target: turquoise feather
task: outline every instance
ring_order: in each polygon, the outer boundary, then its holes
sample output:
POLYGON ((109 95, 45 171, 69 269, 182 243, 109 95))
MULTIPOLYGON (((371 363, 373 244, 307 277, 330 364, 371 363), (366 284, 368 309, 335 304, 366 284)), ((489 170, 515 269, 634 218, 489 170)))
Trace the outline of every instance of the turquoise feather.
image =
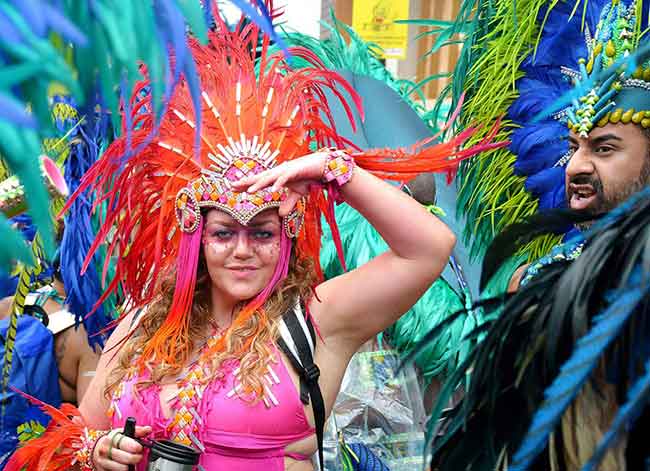
MULTIPOLYGON (((53 229, 48 212, 48 198, 37 170, 40 142, 54 133, 49 110, 50 87, 62 85, 80 106, 86 104, 90 110, 97 104, 110 115, 115 129, 120 129, 120 88, 130 90, 136 80, 141 78, 141 64, 146 65, 151 82, 155 109, 160 114, 164 108, 164 100, 171 92, 173 84, 183 72, 192 80, 189 51, 186 44, 186 34, 189 29, 201 40, 205 42, 211 19, 211 6, 216 2, 197 0, 165 0, 138 2, 127 0, 41 0, 37 14, 18 0, 1 0, 0 8, 0 98, 10 97, 30 114, 10 113, 13 109, 0 110, 0 151, 11 173, 17 175, 26 188, 30 214, 41 233, 46 254, 50 256, 54 253, 53 229), (172 70, 172 54, 177 60, 178 70, 172 70)), ((259 11, 248 0, 235 0, 235 4, 255 14, 253 20, 262 23, 265 31, 273 35, 272 20, 264 7, 259 11)), ((14 237, 4 238, 6 255, 0 261, 18 259, 26 263, 32 263, 14 237)), ((192 92, 197 93, 199 84, 193 84, 192 92)), ((8 270, 9 264, 4 262, 0 267, 8 270)))

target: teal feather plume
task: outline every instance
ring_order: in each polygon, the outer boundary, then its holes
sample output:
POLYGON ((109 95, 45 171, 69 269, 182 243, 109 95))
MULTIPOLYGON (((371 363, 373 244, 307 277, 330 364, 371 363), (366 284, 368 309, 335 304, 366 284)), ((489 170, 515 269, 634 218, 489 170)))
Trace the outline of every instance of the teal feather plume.
MULTIPOLYGON (((193 63, 186 41, 188 30, 202 41, 206 39, 216 2, 212 0, 160 0, 140 2, 125 0, 42 0, 36 9, 29 0, 1 0, 0 8, 0 104, 0 151, 11 173, 16 175, 25 186, 30 214, 40 230, 46 254, 50 256, 54 253, 53 227, 48 212, 48 197, 39 176, 38 161, 41 140, 54 134, 49 109, 52 88, 63 88, 63 94, 70 94, 79 105, 86 105, 90 110, 96 105, 111 116, 115 129, 120 129, 122 90, 131 90, 134 82, 140 78, 144 65, 151 80, 155 108, 159 116, 174 85, 183 72, 191 83, 193 94, 199 94, 199 86, 193 73, 193 63)), ((252 15, 267 33, 273 35, 272 14, 261 1, 235 0, 235 4, 252 15)), ((0 223, 0 234, 4 236, 6 256, 0 257, 1 268, 9 269, 8 260, 18 259, 26 263, 33 263, 15 237, 8 236, 6 225, 0 223)))

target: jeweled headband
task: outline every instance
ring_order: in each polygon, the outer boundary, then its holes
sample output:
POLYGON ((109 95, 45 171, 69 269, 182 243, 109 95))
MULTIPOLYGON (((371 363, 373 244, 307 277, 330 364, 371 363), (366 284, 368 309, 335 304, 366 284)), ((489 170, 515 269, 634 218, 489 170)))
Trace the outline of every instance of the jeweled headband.
MULTIPOLYGON (((202 217, 201 208, 215 208, 223 211, 230 215, 242 225, 246 225, 259 213, 270 208, 278 208, 286 198, 286 190, 275 191, 265 188, 253 193, 234 191, 231 183, 251 175, 255 175, 276 166, 276 158, 279 152, 270 150, 271 142, 260 143, 257 136, 247 140, 243 134, 238 141, 229 140, 231 144, 224 146, 217 144, 218 154, 208 154, 211 161, 210 167, 202 169, 202 176, 194 180, 186 187, 180 190, 176 198, 176 214, 181 230, 187 233, 192 233, 198 228, 202 217)), ((299 201, 294 210, 283 219, 283 226, 289 238, 295 238, 300 230, 304 217, 304 201, 299 201)), ((158 145, 165 146, 164 142, 158 145)))

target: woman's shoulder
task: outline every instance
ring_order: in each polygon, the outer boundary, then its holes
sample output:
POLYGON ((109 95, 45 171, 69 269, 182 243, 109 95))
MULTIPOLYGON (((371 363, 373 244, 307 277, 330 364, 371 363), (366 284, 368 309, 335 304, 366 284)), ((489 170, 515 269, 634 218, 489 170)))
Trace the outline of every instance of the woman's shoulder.
POLYGON ((114 367, 118 360, 120 350, 138 328, 138 325, 141 318, 141 311, 132 311, 120 319, 105 345, 99 367, 110 368, 114 367))
POLYGON ((126 314, 123 318, 119 319, 113 332, 109 338, 107 345, 109 345, 122 337, 126 335, 136 328, 138 323, 139 317, 137 312, 131 312, 126 314))

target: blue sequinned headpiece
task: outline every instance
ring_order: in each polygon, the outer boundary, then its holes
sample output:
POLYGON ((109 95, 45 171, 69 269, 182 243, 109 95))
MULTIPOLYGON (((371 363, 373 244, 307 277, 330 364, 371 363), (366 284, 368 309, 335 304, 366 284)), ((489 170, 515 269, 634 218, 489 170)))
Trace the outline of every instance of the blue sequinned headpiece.
POLYGON ((633 53, 639 45, 641 32, 637 25, 637 1, 626 6, 621 0, 612 0, 611 4, 603 8, 593 37, 586 31, 587 59, 579 59, 579 72, 562 66, 562 73, 571 79, 575 87, 583 87, 588 83, 586 94, 573 100, 573 105, 564 111, 569 129, 584 137, 596 126, 603 126, 609 123, 631 123, 638 124, 646 128, 650 127, 650 67, 643 56, 636 57, 636 62, 641 64, 630 74, 629 69, 617 68, 616 64, 633 53))

